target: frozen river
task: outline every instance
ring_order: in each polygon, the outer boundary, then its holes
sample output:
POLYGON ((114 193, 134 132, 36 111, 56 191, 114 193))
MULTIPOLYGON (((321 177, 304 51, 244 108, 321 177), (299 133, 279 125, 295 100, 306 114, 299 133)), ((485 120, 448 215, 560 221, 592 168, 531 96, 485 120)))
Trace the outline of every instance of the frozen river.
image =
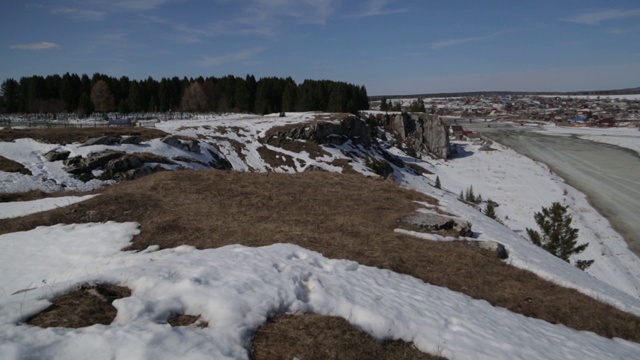
POLYGON ((638 218, 640 211, 640 156, 633 151, 611 145, 584 140, 574 137, 540 135, 521 127, 501 126, 495 123, 489 128, 486 123, 463 123, 463 127, 484 133, 490 138, 548 166, 571 185, 587 195, 592 205, 609 220, 615 230, 623 236, 630 248, 636 255, 640 256, 640 222, 638 218))

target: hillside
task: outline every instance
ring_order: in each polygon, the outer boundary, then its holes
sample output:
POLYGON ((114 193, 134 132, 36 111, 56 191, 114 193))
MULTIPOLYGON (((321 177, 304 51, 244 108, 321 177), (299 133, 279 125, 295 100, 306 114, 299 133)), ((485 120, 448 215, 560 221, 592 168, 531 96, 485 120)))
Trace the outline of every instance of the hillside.
MULTIPOLYGON (((457 199, 463 174, 443 171, 458 161, 409 156, 391 127, 369 118, 366 123, 343 114, 300 113, 281 118, 234 115, 162 122, 152 131, 97 129, 72 132, 65 129, 0 131, 0 184, 3 194, 0 209, 0 264, 2 275, 0 355, 4 358, 43 357, 80 358, 89 353, 107 358, 330 358, 416 358, 429 354, 458 359, 569 358, 633 358, 640 355, 640 301, 633 280, 606 281, 615 274, 601 269, 590 275, 542 251, 510 229, 483 215, 478 209, 457 199), (111 317, 87 323, 79 310, 79 299, 88 299, 90 309, 107 300, 114 304, 111 317), (65 154, 76 162, 44 159, 51 151, 65 154), (87 161, 97 152, 109 157, 108 161, 87 161), (444 179, 442 190, 434 187, 436 174, 444 179), (72 175, 66 170, 82 168, 86 170, 72 175)), ((459 160, 490 161, 490 157, 469 144, 459 160)), ((493 146, 495 163, 506 165, 510 150, 493 146)), ((595 261, 612 264, 619 258, 602 256, 595 261)), ((527 163, 518 171, 531 171, 535 166, 527 163)), ((519 215, 507 225, 516 228, 519 215)))

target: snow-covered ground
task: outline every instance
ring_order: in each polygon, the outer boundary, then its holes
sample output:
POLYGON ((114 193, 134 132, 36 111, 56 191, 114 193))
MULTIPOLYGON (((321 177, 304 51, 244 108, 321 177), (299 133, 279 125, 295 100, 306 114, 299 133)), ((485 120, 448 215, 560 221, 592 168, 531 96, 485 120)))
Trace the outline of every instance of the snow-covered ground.
MULTIPOLYGON (((50 226, 0 236, 0 359, 51 358, 248 358, 247 350, 252 332, 276 312, 309 312, 341 316, 378 338, 412 340, 419 349, 457 359, 477 359, 640 358, 640 344, 602 337, 522 316, 414 278, 344 260, 333 260, 294 245, 280 244, 258 248, 235 246, 200 251, 188 246, 158 251, 152 247, 140 253, 120 252, 139 230, 136 223, 112 223, 50 226), (132 296, 113 302, 119 313, 112 326, 97 325, 81 329, 45 329, 15 324, 47 307, 51 298, 83 283, 112 282, 132 288, 132 296), (209 328, 173 328, 165 322, 170 315, 181 313, 200 315, 209 323, 209 328)), ((509 264, 532 271, 546 279, 577 290, 640 316, 640 265, 637 257, 629 252, 623 240, 587 202, 584 195, 564 183, 543 166, 497 144, 492 152, 478 151, 478 145, 461 144, 467 155, 448 161, 428 160, 420 164, 435 174, 424 176, 394 166, 398 183, 437 198, 442 209, 472 223, 478 241, 498 241, 509 250, 509 264), (535 228, 533 213, 557 200, 569 205, 582 238, 591 244, 579 258, 596 260, 588 274, 536 247, 525 238, 524 228, 535 228), (475 193, 501 204, 496 210, 505 227, 458 200, 458 194, 472 184, 475 193), (436 174, 441 178, 442 191, 433 186, 436 174)), ((293 158, 295 166, 275 169, 261 158, 255 141, 273 126, 305 122, 318 114, 300 113, 281 118, 238 115, 163 122, 157 126, 164 131, 211 140, 237 170, 297 172, 314 165, 330 171, 342 171, 330 162, 348 157, 338 148, 324 148, 330 155, 313 159, 306 152, 295 153, 274 147, 270 149, 293 158), (241 144, 240 155, 233 145, 241 144)), ((47 162, 41 155, 57 145, 44 145, 31 140, 19 140, 13 143, 0 143, 2 155, 23 164, 35 173, 31 176, 0 173, 0 192, 22 191, 20 184, 62 184, 67 188, 82 187, 62 171, 62 164, 47 162)), ((153 140, 140 147, 119 146, 118 150, 151 152, 162 156, 201 156, 206 163, 208 155, 187 154, 153 140)), ((11 217, 44 209, 33 202, 11 203, 11 217)), ((77 155, 102 150, 72 144, 64 147, 77 155)), ((373 174, 358 162, 353 169, 368 175, 373 174)), ((434 211, 433 206, 424 204, 423 212, 434 211)), ((207 149, 217 151, 211 144, 201 143, 207 149)), ((404 156, 397 148, 389 151, 404 156)))
POLYGON ((345 260, 333 260, 294 245, 279 244, 258 248, 231 246, 213 250, 197 250, 188 246, 158 251, 149 250, 139 253, 123 253, 118 250, 138 232, 136 223, 63 225, 0 236, 2 276, 0 286, 5 290, 0 309, 0 353, 3 359, 23 358, 98 359, 206 359, 248 359, 247 346, 254 331, 276 312, 311 312, 342 317, 378 338, 411 340, 419 349, 457 359, 569 359, 636 358, 640 353, 640 344, 617 339, 607 339, 588 332, 581 332, 509 312, 444 288, 433 286, 411 277, 345 260), (49 306, 47 298, 69 290, 82 281, 104 281, 130 286, 133 296, 113 301, 119 315, 110 326, 99 325, 78 329, 48 329, 15 325, 27 316, 49 306), (178 313, 201 315, 210 325, 204 329, 192 327, 176 329, 165 323, 170 316, 178 313), (34 280, 47 285, 32 290, 22 289, 15 284, 30 276, 34 280), (39 265, 34 272, 33 262, 37 260, 39 265), (23 242, 20 247, 12 245, 19 241, 23 242))
POLYGON ((551 125, 547 125, 536 131, 546 135, 569 136, 576 136, 583 139, 598 142, 610 144, 633 150, 640 154, 640 131, 636 128, 629 128, 625 127, 619 128, 604 128, 582 127, 564 127, 551 125))
POLYGON ((65 206, 84 201, 96 196, 97 195, 87 195, 85 196, 71 196, 65 197, 47 198, 29 201, 11 202, 0 202, 0 219, 18 217, 33 213, 49 210, 65 206))

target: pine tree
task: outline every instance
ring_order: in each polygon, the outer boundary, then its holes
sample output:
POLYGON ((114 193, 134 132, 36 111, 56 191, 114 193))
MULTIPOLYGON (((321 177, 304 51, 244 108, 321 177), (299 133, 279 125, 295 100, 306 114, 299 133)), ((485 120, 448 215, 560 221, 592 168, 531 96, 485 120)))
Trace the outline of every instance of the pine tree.
POLYGON ((486 208, 485 209, 484 214, 490 218, 495 219, 493 220, 497 219, 497 215, 496 215, 494 206, 494 202, 489 199, 487 202, 486 208))
POLYGON ((440 176, 437 176, 435 182, 435 186, 437 189, 441 189, 441 183, 439 177, 440 176))
POLYGON ((389 105, 385 96, 381 100, 380 109, 381 111, 385 111, 389 110, 389 105))
POLYGON ((410 106, 410 112, 426 112, 426 109, 424 103, 422 99, 417 99, 413 101, 410 106))
POLYGON ((11 78, 9 78, 3 82, 0 88, 0 96, 2 97, 3 107, 3 111, 7 113, 13 113, 18 111, 19 99, 19 85, 17 81, 11 78))
POLYGON ((464 194, 462 189, 459 196, 460 201, 461 200, 464 200, 464 194))
POLYGON ((465 196, 465 200, 469 202, 475 203, 476 202, 476 198, 474 193, 472 185, 467 189, 467 191, 465 196))
MULTIPOLYGON (((534 219, 542 232, 542 236, 538 231, 527 228, 526 230, 532 242, 536 245, 542 248, 556 256, 568 262, 571 255, 581 253, 588 247, 588 243, 577 245, 578 229, 571 227, 572 217, 567 212, 568 206, 562 206, 559 202, 555 202, 548 208, 542 208, 543 211, 534 213, 534 219)), ((589 267, 595 261, 591 260, 581 260, 575 265, 583 270, 589 267)))

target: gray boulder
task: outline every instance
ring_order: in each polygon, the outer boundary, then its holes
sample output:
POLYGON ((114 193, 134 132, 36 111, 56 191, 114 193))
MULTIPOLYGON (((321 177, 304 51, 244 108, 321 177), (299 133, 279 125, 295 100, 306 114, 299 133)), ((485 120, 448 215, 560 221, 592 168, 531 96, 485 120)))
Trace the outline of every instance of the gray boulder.
POLYGON ((471 229, 471 224, 466 221, 438 214, 428 213, 417 213, 415 214, 403 217, 400 222, 418 231, 443 231, 452 230, 460 236, 469 237, 473 237, 473 233, 471 229))
POLYGON ((58 161, 63 160, 61 161, 67 160, 70 154, 70 151, 64 150, 56 150, 54 149, 44 154, 45 159, 46 159, 51 162, 58 161))
POLYGON ((104 171, 101 176, 102 180, 113 179, 117 179, 116 174, 123 173, 133 169, 137 169, 143 166, 143 161, 134 155, 126 155, 112 160, 110 160, 104 167, 104 171))
POLYGON ((198 140, 192 140, 185 143, 186 146, 188 151, 194 153, 201 154, 201 149, 198 140))
POLYGON ((128 144, 139 145, 140 143, 140 137, 137 135, 133 135, 124 137, 120 140, 120 144, 128 144))
POLYGON ((66 171, 70 173, 75 175, 79 175, 83 173, 90 173, 94 170, 101 167, 105 166, 108 162, 114 159, 118 158, 122 156, 122 152, 110 151, 106 151, 104 152, 91 154, 85 158, 77 157, 68 160, 64 163, 67 166, 66 171))
POLYGON ((170 146, 175 147, 180 149, 184 149, 185 148, 181 140, 175 135, 169 135, 160 140, 164 143, 170 146))
POLYGON ((95 138, 91 138, 85 141, 82 146, 103 145, 109 145, 113 144, 113 143, 112 139, 107 136, 103 136, 95 138))

